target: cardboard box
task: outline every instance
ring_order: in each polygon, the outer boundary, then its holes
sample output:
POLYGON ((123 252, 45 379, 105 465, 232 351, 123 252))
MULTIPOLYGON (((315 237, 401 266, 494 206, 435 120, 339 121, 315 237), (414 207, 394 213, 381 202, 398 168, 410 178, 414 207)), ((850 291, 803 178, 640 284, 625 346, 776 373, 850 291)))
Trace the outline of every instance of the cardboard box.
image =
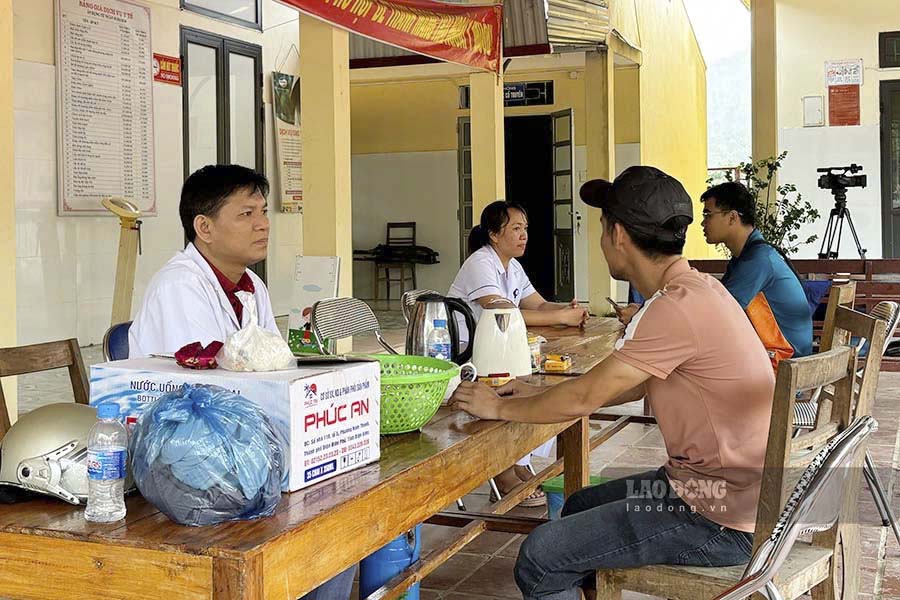
POLYGON ((180 367, 172 359, 144 358, 99 364, 91 367, 91 405, 113 401, 120 406, 122 419, 140 415, 149 404, 165 393, 175 391, 185 384, 210 384, 232 390, 259 405, 268 416, 279 439, 283 445, 287 468, 281 485, 284 491, 294 491, 378 460, 380 456, 380 365, 376 362, 363 362, 260 373, 245 373, 222 370, 191 370, 180 367))

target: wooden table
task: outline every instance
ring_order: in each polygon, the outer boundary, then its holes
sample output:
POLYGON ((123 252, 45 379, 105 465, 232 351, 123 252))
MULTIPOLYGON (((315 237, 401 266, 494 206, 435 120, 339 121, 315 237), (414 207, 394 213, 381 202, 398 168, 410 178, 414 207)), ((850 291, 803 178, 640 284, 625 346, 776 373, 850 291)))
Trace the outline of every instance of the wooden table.
MULTIPOLYGON (((381 437, 381 461, 292 494, 284 494, 274 517, 194 529, 175 524, 139 496, 127 498, 127 516, 123 523, 97 524, 85 522, 81 509, 47 498, 0 508, 0 598, 154 598, 295 599, 374 551, 413 526, 429 519, 554 435, 561 435, 563 460, 538 474, 545 477, 565 470, 567 492, 588 483, 588 450, 628 424, 618 419, 591 441, 586 418, 556 425, 531 425, 477 420, 465 414, 444 409, 420 433, 381 437)), ((621 327, 612 319, 594 319, 584 331, 542 328, 538 331, 550 340, 544 351, 572 353, 577 368, 590 367, 609 353, 621 327)), ((405 578, 407 582, 418 581, 449 556, 486 529, 475 521, 462 528, 459 540, 428 552, 432 562, 426 561, 405 578)), ((493 508, 494 513, 503 513, 538 484, 523 484, 493 508)), ((545 377, 541 380, 551 383, 559 377, 545 377)), ((379 597, 396 597, 390 591, 379 597)))

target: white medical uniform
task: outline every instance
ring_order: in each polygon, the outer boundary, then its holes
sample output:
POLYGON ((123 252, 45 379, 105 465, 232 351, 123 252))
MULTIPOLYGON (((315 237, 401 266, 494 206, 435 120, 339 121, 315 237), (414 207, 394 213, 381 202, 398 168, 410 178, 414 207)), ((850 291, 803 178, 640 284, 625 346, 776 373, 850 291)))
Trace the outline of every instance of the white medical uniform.
MULTIPOLYGON (((492 246, 488 244, 470 255, 461 267, 446 296, 464 299, 472 311, 477 323, 483 310, 477 299, 487 296, 495 295, 508 299, 518 307, 522 299, 536 293, 535 289, 520 263, 514 258, 510 259, 506 270, 492 246)), ((520 460, 516 464, 522 466, 529 466, 531 453, 543 457, 549 457, 554 441, 551 439, 520 460)), ((469 342, 470 336, 461 317, 457 317, 461 343, 469 342)))
MULTIPOLYGON (((507 269, 504 269, 502 262, 492 246, 486 245, 470 255, 461 267, 448 292, 447 296, 464 299, 471 309, 477 322, 481 315, 482 307, 476 299, 488 296, 495 295, 508 299, 518 307, 522 299, 536 292, 521 264, 514 258, 510 259, 507 269)), ((470 339, 470 333, 466 329, 464 320, 458 316, 460 339, 464 343, 470 339)))
MULTIPOLYGON (((238 323, 234 310, 209 264, 193 244, 189 243, 185 249, 179 252, 152 278, 144 296, 143 303, 129 330, 129 358, 145 357, 151 354, 172 354, 187 344, 198 341, 205 346, 214 341, 225 342, 228 335, 246 325, 250 311, 243 312, 244 323, 238 323)), ((268 330, 278 333, 267 288, 256 274, 248 270, 254 289, 259 325, 268 330)))

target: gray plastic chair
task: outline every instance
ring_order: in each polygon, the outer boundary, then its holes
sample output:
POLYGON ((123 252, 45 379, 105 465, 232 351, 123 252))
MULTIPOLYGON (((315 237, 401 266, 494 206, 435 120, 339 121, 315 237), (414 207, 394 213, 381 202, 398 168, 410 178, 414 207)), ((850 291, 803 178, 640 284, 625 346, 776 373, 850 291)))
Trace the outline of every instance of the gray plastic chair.
POLYGON ((316 302, 312 307, 311 328, 317 344, 321 352, 325 354, 335 354, 335 348, 336 340, 366 333, 373 333, 379 343, 388 353, 399 354, 382 337, 380 325, 371 308, 361 300, 353 298, 331 298, 316 302))
MULTIPOLYGON (((867 451, 865 456, 864 475, 882 520, 882 526, 891 528, 895 537, 900 545, 900 527, 891 507, 890 501, 879 477, 870 453, 867 451)), ((886 321, 886 331, 882 354, 886 351, 892 339, 893 333, 900 320, 900 303, 893 301, 882 301, 872 309, 870 316, 886 321)), ((821 390, 818 391, 809 402, 795 402, 794 426, 800 429, 806 429, 814 427, 817 416, 818 401, 821 390)), ((861 339, 858 345, 860 347, 864 344, 865 340, 861 339)), ((861 369, 857 375, 863 374, 861 369)))
POLYGON ((770 600, 784 600, 773 581, 778 571, 789 555, 794 544, 801 535, 829 530, 837 521, 842 507, 844 486, 868 436, 877 430, 877 422, 869 415, 857 419, 846 429, 831 440, 816 456, 800 478, 770 536, 763 542, 752 556, 741 581, 718 596, 713 600, 743 600, 758 592, 770 600))

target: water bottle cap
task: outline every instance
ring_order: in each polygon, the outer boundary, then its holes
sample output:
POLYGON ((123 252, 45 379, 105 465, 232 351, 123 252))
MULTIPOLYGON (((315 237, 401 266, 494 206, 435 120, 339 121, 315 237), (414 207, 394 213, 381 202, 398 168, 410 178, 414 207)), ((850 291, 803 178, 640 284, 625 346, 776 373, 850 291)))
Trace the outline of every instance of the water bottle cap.
POLYGON ((434 327, 439 328, 446 328, 448 322, 444 319, 437 319, 435 320, 434 321, 434 327))
POLYGON ((97 414, 98 418, 103 419, 110 419, 117 418, 120 412, 120 408, 118 404, 112 403, 106 403, 98 405, 97 410, 97 414))

